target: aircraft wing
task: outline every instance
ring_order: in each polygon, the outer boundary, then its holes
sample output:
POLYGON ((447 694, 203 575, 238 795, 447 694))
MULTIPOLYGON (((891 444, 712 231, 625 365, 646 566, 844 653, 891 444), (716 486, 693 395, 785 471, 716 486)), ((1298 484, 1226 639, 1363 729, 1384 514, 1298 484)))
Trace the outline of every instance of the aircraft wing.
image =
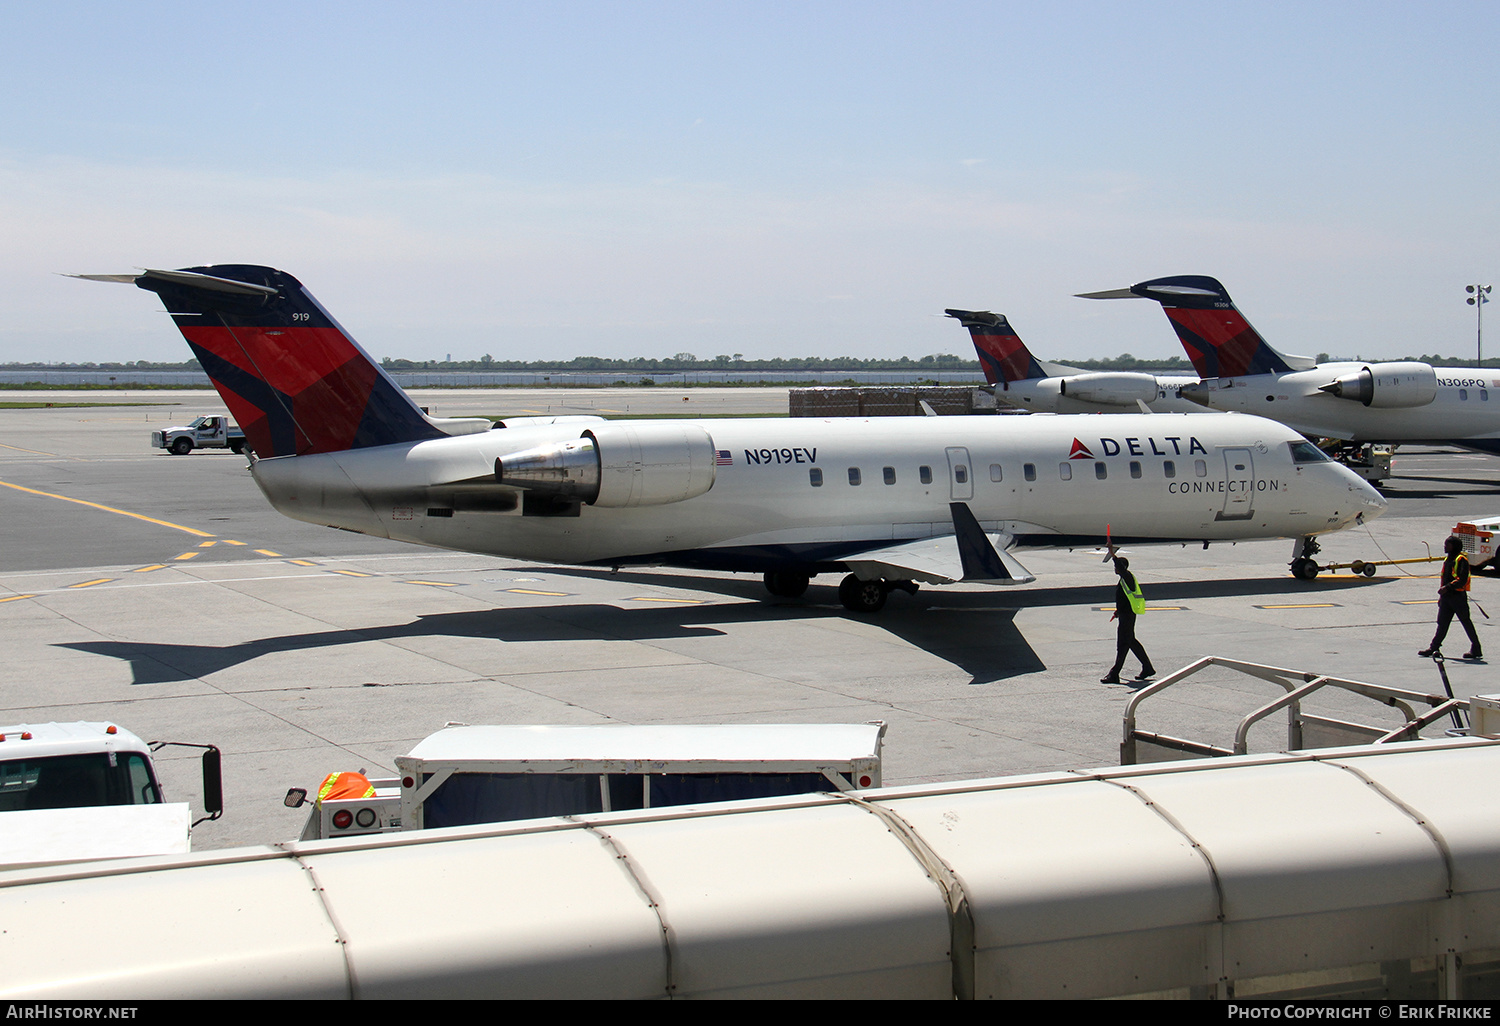
POLYGON ((985 535, 966 503, 953 501, 950 505, 956 533, 867 551, 843 560, 853 573, 864 579, 883 577, 912 580, 932 584, 949 584, 962 581, 1009 585, 1030 583, 1036 578, 1017 560, 1004 551, 1007 535, 985 535))

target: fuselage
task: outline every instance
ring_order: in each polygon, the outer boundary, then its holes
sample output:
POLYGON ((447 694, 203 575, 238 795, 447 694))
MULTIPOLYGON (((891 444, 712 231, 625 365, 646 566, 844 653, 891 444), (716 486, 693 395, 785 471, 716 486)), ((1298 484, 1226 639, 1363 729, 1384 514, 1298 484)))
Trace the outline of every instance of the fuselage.
MULTIPOLYGON (((711 485, 692 497, 631 506, 532 503, 523 490, 497 483, 495 462, 532 448, 579 439, 585 424, 532 425, 465 436, 255 462, 254 478, 277 509, 294 518, 410 542, 531 560, 603 565, 661 564, 763 572, 788 567, 831 569, 847 556, 879 546, 954 533, 951 503, 965 502, 986 531, 1029 543, 1102 542, 1108 529, 1115 539, 1203 541, 1304 536, 1337 530, 1384 509, 1384 500, 1364 482, 1311 449, 1294 431, 1262 418, 1205 414, 1191 416, 1123 414, 1109 417, 955 417, 715 420, 671 423, 707 435, 711 485)), ((629 474, 629 457, 610 452, 601 432, 600 458, 629 474)), ((702 466, 669 472, 702 475, 702 466)))
POLYGON ((1436 368, 1436 393, 1429 403, 1393 408, 1370 406, 1318 390, 1322 385, 1367 366, 1359 363, 1320 364, 1316 370, 1208 379, 1188 390, 1208 407, 1220 411, 1243 412, 1272 418, 1308 435, 1362 442, 1411 443, 1450 443, 1489 452, 1500 452, 1500 377, 1492 370, 1469 368, 1436 368))

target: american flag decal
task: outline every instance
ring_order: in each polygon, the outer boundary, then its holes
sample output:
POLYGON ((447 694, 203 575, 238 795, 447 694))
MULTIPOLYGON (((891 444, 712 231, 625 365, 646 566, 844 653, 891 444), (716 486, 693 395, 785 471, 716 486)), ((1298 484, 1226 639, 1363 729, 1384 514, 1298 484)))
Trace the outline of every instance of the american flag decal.
POLYGON ((727 466, 732 465, 732 458, 730 450, 716 450, 716 466, 727 466))

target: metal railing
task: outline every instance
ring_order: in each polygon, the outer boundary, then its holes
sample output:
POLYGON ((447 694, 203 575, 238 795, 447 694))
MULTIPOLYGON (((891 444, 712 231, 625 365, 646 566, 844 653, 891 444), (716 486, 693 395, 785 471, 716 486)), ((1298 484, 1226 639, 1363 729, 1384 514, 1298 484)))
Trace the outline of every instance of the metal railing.
POLYGON ((1133 694, 1124 712, 1121 764, 1247 754, 1250 727, 1283 709, 1287 714, 1287 751, 1411 740, 1418 739, 1421 730, 1446 716, 1451 716, 1455 727, 1464 728, 1469 702, 1448 695, 1428 694, 1325 675, 1208 655, 1133 694), (1136 715, 1144 701, 1180 684, 1211 666, 1228 669, 1279 686, 1284 693, 1242 717, 1236 729, 1232 749, 1139 729, 1136 715), (1393 729, 1303 713, 1301 703, 1311 695, 1328 688, 1363 697, 1399 711, 1405 722, 1393 729))

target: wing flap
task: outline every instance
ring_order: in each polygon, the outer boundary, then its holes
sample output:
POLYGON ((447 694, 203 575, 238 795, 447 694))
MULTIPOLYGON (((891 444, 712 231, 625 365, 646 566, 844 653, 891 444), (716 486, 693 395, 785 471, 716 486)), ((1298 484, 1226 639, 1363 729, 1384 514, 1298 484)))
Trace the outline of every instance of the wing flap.
POLYGON ((950 503, 956 533, 871 550, 842 561, 861 579, 890 578, 932 584, 949 584, 961 581, 1005 585, 1030 583, 1036 578, 1003 548, 1010 538, 1002 534, 986 535, 965 502, 950 503))

